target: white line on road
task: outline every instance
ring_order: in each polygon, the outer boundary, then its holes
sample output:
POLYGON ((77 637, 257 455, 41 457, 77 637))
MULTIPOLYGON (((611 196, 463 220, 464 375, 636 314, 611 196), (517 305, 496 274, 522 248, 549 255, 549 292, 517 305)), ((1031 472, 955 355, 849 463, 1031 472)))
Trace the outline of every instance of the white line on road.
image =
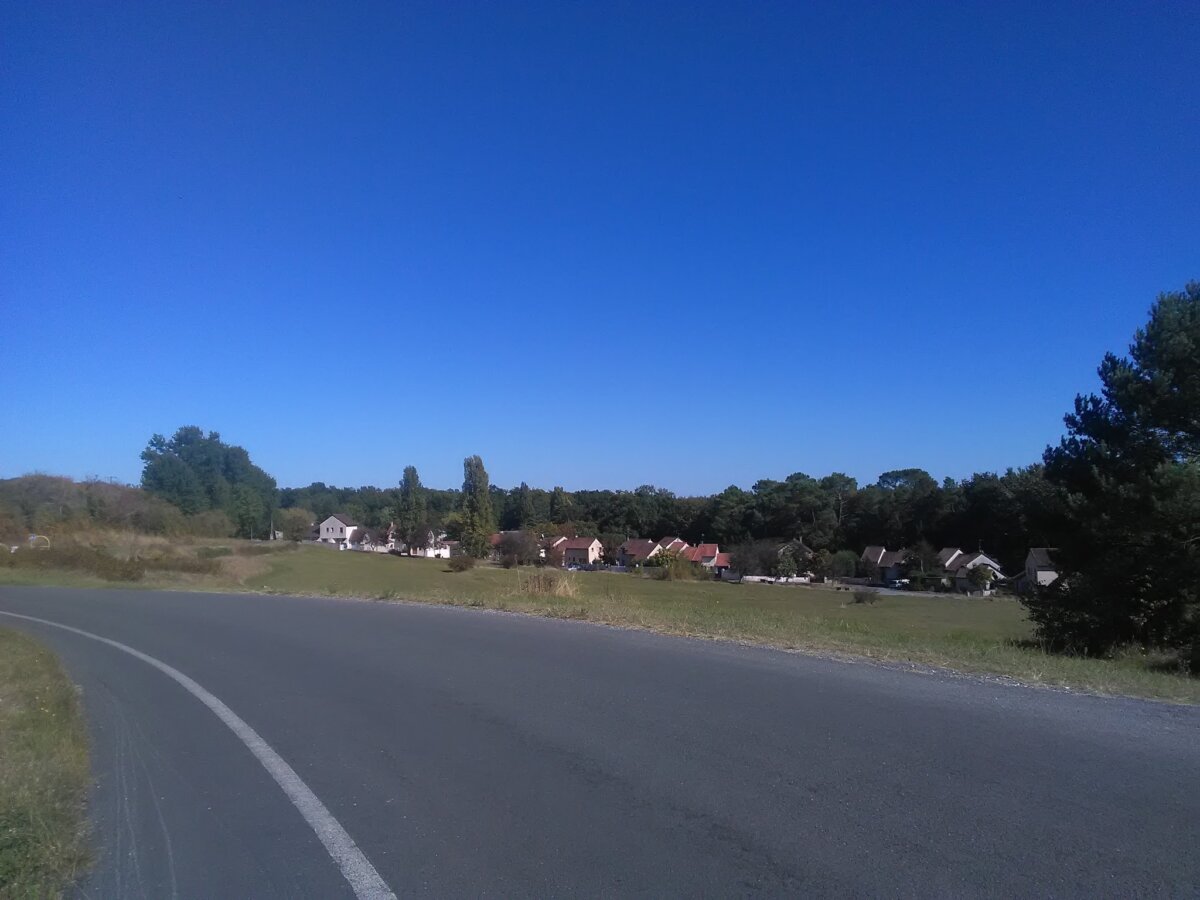
POLYGON ((395 895, 346 831, 286 761, 249 725, 220 700, 188 676, 155 658, 117 641, 59 623, 26 615, 0 611, 0 615, 8 616, 57 628, 110 645, 155 667, 178 683, 211 710, 247 746, 293 803, 325 847, 360 900, 395 900, 395 895))

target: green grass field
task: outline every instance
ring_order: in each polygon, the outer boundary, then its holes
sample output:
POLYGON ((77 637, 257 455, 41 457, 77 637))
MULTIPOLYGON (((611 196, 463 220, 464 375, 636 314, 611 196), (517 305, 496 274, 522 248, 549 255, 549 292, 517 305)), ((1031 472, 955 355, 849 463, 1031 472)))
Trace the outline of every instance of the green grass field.
POLYGON ((59 897, 88 860, 83 819, 88 770, 86 733, 76 692, 51 653, 44 646, 10 629, 0 628, 0 898, 59 897))
MULTIPOLYGON (((666 633, 758 643, 785 648, 860 656, 885 661, 945 667, 967 672, 1011 677, 1026 682, 1200 704, 1200 680, 1171 671, 1165 659, 1130 653, 1114 659, 1079 659, 1044 653, 1030 643, 1031 631, 1022 607, 1013 599, 990 600, 957 596, 888 596, 871 605, 854 603, 851 592, 818 587, 678 581, 667 582, 621 573, 589 572, 565 573, 553 593, 536 590, 536 569, 506 570, 486 564, 458 574, 448 571, 445 561, 337 551, 323 547, 205 541, 148 548, 154 552, 219 559, 217 574, 149 570, 136 585, 176 589, 249 591, 417 601, 480 607, 648 629, 666 633)), ((0 568, 0 583, 114 586, 87 572, 0 568)))

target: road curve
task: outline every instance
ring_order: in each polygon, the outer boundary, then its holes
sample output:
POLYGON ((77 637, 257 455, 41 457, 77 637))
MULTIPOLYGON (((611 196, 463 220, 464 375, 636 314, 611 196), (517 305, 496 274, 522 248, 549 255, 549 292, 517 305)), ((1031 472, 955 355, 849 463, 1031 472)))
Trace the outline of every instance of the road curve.
MULTIPOLYGON (((398 896, 750 895, 891 896, 1191 896, 1200 892, 1200 789, 1200 710, 1147 702, 1097 698, 546 619, 429 606, 261 596, 0 587, 0 610, 41 618, 122 643, 179 671, 234 711, 292 769, 398 896)), ((142 659, 77 633, 0 615, 0 622, 35 634, 54 647, 85 694, 96 778, 91 805, 98 861, 79 891, 87 897, 351 897, 354 890, 312 826, 242 739, 182 685, 142 659)))

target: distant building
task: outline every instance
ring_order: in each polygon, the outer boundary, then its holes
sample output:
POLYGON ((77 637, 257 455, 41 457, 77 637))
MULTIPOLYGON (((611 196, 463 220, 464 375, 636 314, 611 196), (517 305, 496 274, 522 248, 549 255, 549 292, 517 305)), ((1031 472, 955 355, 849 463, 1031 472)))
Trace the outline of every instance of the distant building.
POLYGON ((1046 548, 1030 548, 1026 557, 1024 573, 1018 585, 1021 590, 1031 591, 1037 588, 1052 585, 1059 577, 1059 571, 1057 565, 1053 560, 1051 554, 1056 552, 1055 548, 1046 548))
POLYGON ((355 533, 362 527, 345 513, 335 513, 319 524, 317 541, 334 544, 341 549, 348 547, 354 540, 355 533))
POLYGON ((689 547, 681 552, 682 557, 707 568, 713 568, 720 551, 718 545, 714 543, 703 543, 695 547, 689 547))
MULTIPOLYGON (((963 592, 971 592, 982 591, 971 579, 971 571, 982 566, 988 568, 991 572, 990 585, 1004 578, 1000 564, 982 551, 963 551, 959 548, 943 548, 937 556, 944 568, 946 578, 950 580, 956 589, 963 592)), ((988 595, 991 591, 990 586, 981 592, 988 595)))
POLYGON ((619 546, 617 552, 617 562, 623 566, 639 565, 645 562, 662 551, 661 544, 647 539, 628 539, 619 546))
POLYGON ((560 545, 563 549, 563 565, 568 566, 577 566, 592 565, 599 561, 603 551, 601 542, 597 538, 578 537, 569 539, 560 545))
POLYGON ((884 546, 872 545, 864 549, 860 559, 869 566, 873 566, 871 580, 877 583, 885 584, 903 577, 903 565, 907 557, 904 551, 889 551, 884 546))

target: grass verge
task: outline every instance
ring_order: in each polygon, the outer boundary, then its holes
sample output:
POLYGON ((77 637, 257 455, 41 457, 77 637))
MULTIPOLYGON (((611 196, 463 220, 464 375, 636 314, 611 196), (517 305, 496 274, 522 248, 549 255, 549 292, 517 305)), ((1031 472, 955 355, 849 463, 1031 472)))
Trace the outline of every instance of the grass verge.
POLYGON ((86 732, 76 691, 50 651, 32 639, 10 629, 0 628, 0 899, 59 897, 88 861, 83 807, 89 775, 86 732))

